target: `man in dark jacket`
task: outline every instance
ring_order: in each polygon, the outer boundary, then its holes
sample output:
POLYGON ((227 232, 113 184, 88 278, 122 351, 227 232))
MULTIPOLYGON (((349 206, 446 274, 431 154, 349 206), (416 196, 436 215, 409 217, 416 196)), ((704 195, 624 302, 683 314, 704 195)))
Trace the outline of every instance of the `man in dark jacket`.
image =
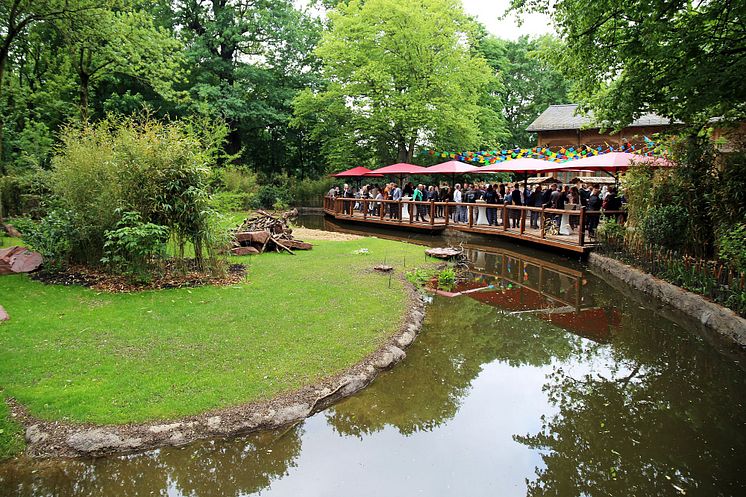
MULTIPOLYGON (((541 208, 543 204, 543 194, 541 185, 536 185, 533 192, 530 197, 527 203, 530 206, 534 207, 541 208)), ((531 211, 530 224, 531 228, 539 228, 539 223, 540 213, 535 211, 531 211)))
POLYGON ((589 197, 587 209, 588 213, 587 220, 588 230, 589 236, 594 236, 598 225, 600 216, 598 212, 601 210, 602 205, 602 201, 600 198, 600 192, 598 188, 594 187, 589 197))
MULTIPOLYGON (((522 206, 523 204, 521 192, 518 184, 516 183, 513 188, 511 195, 511 200, 513 205, 518 206, 522 206)), ((512 227, 516 228, 520 227, 521 210, 517 209, 512 211, 512 227)))

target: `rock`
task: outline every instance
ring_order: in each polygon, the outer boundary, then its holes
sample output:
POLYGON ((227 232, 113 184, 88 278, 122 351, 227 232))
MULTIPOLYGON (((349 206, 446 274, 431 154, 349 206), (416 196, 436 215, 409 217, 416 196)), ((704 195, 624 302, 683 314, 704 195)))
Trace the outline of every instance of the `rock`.
POLYGON ((30 272, 38 268, 42 262, 42 257, 39 253, 30 251, 23 247, 18 246, 14 246, 4 249, 0 249, 0 275, 4 274, 21 273, 30 272))
POLYGON ((25 437, 29 444, 34 444, 42 442, 49 437, 48 433, 42 431, 39 425, 32 425, 26 430, 25 437))
POLYGON ((425 252, 428 256, 442 259, 461 258, 463 254, 463 248, 445 247, 441 247, 439 248, 435 248, 427 249, 425 252))
POLYGON ((168 424, 156 425, 149 427, 149 431, 156 434, 160 434, 166 432, 174 430, 181 427, 183 423, 171 423, 173 424, 168 424))
POLYGON ((313 247, 313 245, 309 243, 298 240, 282 240, 281 243, 289 248, 293 250, 311 250, 313 247))
POLYGON ((262 230, 263 231, 244 232, 240 232, 235 234, 236 241, 241 242, 247 242, 262 245, 270 238, 270 233, 266 231, 262 230))
POLYGON ((369 383, 370 379, 366 375, 362 374, 355 375, 348 375, 341 378, 341 383, 345 385, 338 390, 340 397, 348 396, 356 392, 361 390, 369 383))
POLYGON ((0 308, 0 322, 7 321, 11 318, 10 317, 3 307, 1 305, 0 308))
POLYGON ((130 450, 139 448, 142 444, 142 439, 138 438, 125 438, 115 433, 99 428, 89 430, 78 431, 67 438, 67 444, 76 451, 83 453, 93 453, 104 452, 114 450, 130 450))
POLYGON ((3 226, 6 232, 9 237, 18 238, 22 238, 22 234, 11 224, 4 224, 3 226))
POLYGON ((388 346, 385 350, 374 362, 374 366, 380 369, 385 369, 389 367, 403 359, 406 355, 404 351, 397 347, 393 346, 388 346))
POLYGON ((185 444, 187 442, 185 437, 183 433, 182 433, 178 431, 172 434, 170 438, 169 436, 168 443, 171 445, 176 446, 185 444))
POLYGON ((249 246, 245 247, 235 247, 231 249, 231 254, 237 256, 255 255, 261 253, 258 249, 249 246))
POLYGON ((213 416, 209 418, 208 418, 206 422, 206 424, 209 430, 214 431, 219 431, 220 429, 221 421, 221 417, 219 416, 213 416))
POLYGON ((389 272, 393 270, 395 268, 391 267, 393 266, 380 264, 373 267, 374 270, 381 272, 389 272))
POLYGON ((411 331, 407 331, 401 335, 397 341, 398 345, 403 348, 408 346, 413 342, 415 338, 415 334, 411 331))
POLYGON ((272 423, 278 426, 283 425, 306 418, 310 413, 311 407, 306 404, 302 403, 300 404, 294 404, 277 410, 272 419, 272 423))

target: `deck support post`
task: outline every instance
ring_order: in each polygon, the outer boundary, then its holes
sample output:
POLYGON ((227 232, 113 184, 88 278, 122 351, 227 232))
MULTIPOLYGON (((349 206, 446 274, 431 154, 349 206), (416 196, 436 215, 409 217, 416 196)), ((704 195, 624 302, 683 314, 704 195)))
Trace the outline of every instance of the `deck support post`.
POLYGON ((540 227, 541 231, 541 238, 544 239, 545 237, 546 222, 545 213, 545 206, 542 206, 540 219, 541 223, 540 227))
POLYGON ((525 230, 526 210, 523 206, 521 210, 520 233, 522 236, 525 230))
POLYGON ((473 226, 473 208, 471 204, 468 207, 469 212, 468 219, 468 224, 470 228, 473 226))
POLYGON ((578 242, 581 247, 584 245, 585 225, 585 213, 586 207, 582 206, 580 210, 579 221, 579 227, 578 242))
POLYGON ((434 200, 431 200, 430 203, 430 225, 432 226, 434 225, 435 213, 435 205, 434 200))

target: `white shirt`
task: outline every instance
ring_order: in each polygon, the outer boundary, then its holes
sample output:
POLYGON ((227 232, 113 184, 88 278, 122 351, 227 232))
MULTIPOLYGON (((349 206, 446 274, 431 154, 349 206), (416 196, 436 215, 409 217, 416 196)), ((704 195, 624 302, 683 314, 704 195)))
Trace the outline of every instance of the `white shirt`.
POLYGON ((453 195, 454 201, 455 202, 459 203, 462 202, 462 194, 461 190, 455 190, 453 195))

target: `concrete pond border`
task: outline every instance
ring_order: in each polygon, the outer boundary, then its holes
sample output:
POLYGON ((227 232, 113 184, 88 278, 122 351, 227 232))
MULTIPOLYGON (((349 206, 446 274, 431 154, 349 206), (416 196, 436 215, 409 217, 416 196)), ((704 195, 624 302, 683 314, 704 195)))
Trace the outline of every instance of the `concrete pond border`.
POLYGON ((7 400, 13 419, 24 427, 27 446, 24 455, 39 458, 64 457, 94 457, 120 453, 139 452, 167 446, 180 446, 201 439, 239 436, 261 430, 274 429, 296 423, 367 387, 380 372, 388 369, 405 358, 405 349, 414 341, 422 326, 425 309, 425 298, 408 282, 402 278, 408 293, 407 310, 397 331, 375 351, 356 364, 341 373, 295 391, 264 401, 213 410, 205 413, 173 420, 121 425, 101 425, 41 420, 31 415, 24 406, 12 399, 7 400))
POLYGON ((688 291, 645 272, 614 259, 591 252, 588 258, 589 264, 607 273, 626 284, 653 297, 663 304, 679 310, 694 320, 709 332, 715 332, 728 341, 735 344, 742 349, 746 349, 746 319, 739 316, 733 311, 708 300, 702 296, 688 291))

